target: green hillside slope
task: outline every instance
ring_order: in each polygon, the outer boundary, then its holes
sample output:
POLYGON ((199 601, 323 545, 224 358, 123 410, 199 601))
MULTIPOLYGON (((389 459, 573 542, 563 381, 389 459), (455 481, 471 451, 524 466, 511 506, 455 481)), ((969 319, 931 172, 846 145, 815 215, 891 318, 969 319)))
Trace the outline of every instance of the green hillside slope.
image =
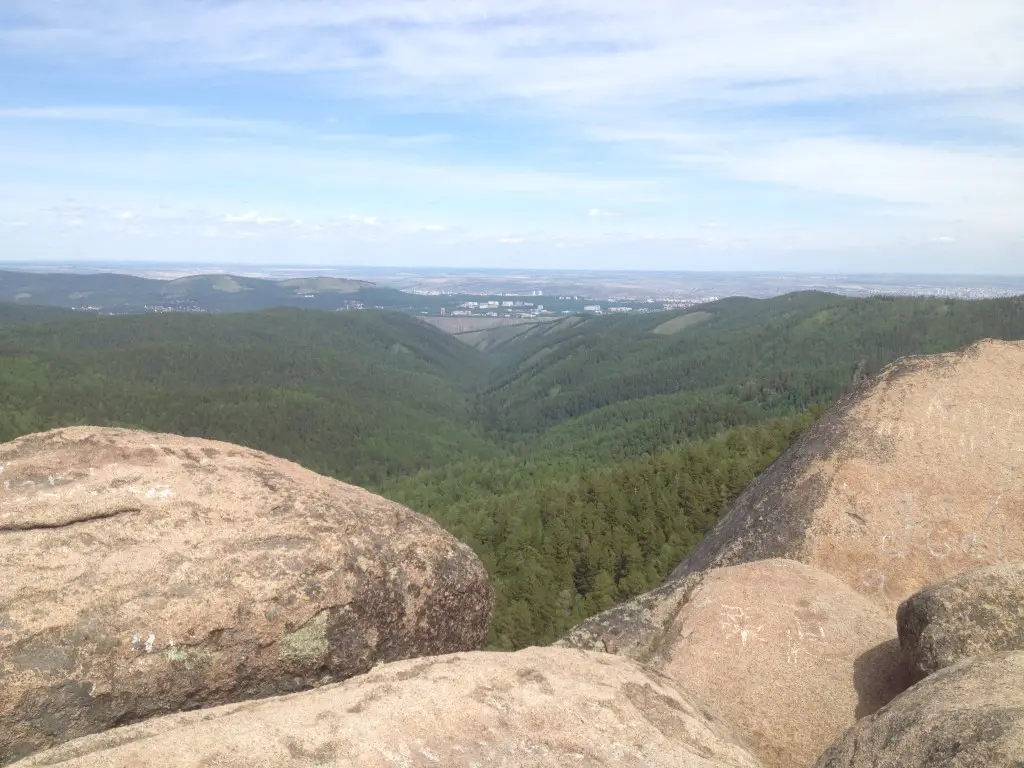
POLYGON ((898 356, 949 351, 982 337, 1019 338, 1024 334, 1024 299, 977 301, 914 299, 854 299, 810 291, 767 300, 730 299, 700 307, 701 321, 669 335, 654 333, 670 319, 664 314, 629 317, 595 317, 574 325, 549 329, 546 335, 509 348, 481 402, 487 425, 498 433, 518 438, 539 435, 558 425, 585 418, 565 433, 569 442, 594 429, 625 428, 646 445, 652 436, 636 427, 638 420, 663 420, 671 412, 676 420, 692 421, 693 409, 715 412, 699 414, 699 421, 726 427, 746 422, 750 417, 776 415, 839 396, 856 376, 871 375, 898 356), (698 407, 691 395, 704 392, 698 407))
POLYGON ((319 471, 370 486, 390 476, 441 465, 463 455, 488 455, 489 447, 472 424, 465 394, 476 384, 485 363, 478 352, 404 315, 372 312, 328 313, 279 310, 249 315, 193 316, 176 314, 127 317, 80 317, 72 321, 36 325, 0 326, 0 441, 28 432, 69 424, 127 425, 233 441, 291 458, 319 471))
POLYGON ((0 302, 0 325, 47 322, 64 319, 76 318, 79 314, 72 310, 55 307, 28 305, 22 305, 0 302))
POLYGON ((405 294, 391 289, 379 289, 367 281, 320 277, 275 280, 219 274, 190 276, 171 280, 147 278, 115 273, 42 273, 0 270, 0 302, 78 308, 93 307, 109 312, 145 312, 158 307, 199 308, 213 312, 246 312, 284 306, 332 310, 344 306, 349 300, 374 305, 378 300, 400 303, 405 294))

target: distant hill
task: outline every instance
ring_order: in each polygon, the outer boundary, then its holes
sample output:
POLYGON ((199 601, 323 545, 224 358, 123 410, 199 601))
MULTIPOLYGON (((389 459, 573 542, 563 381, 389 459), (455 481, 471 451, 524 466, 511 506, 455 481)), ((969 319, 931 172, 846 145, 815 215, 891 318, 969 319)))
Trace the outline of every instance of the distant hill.
POLYGON ((507 434, 537 433, 582 420, 603 433, 616 426, 633 431, 637 443, 651 445, 653 435, 636 436, 636 431, 647 418, 695 424, 694 407, 703 412, 699 420, 723 428, 745 422, 751 415, 776 416, 815 402, 832 402, 858 379, 874 374, 893 359, 910 354, 929 354, 953 350, 985 337, 1011 339, 1024 338, 1024 297, 975 301, 928 299, 850 298, 818 292, 802 292, 765 300, 731 298, 681 312, 635 316, 566 318, 502 347, 494 376, 482 399, 489 427, 507 434), (699 408, 693 398, 702 392, 699 408))
POLYGON ((220 312, 254 311, 283 306, 333 310, 345 307, 354 302, 365 303, 361 292, 377 288, 374 284, 366 281, 321 277, 274 280, 218 274, 189 276, 172 280, 164 280, 109 273, 87 274, 52 273, 46 274, 15 271, 0 271, 0 301, 112 312, 139 312, 164 310, 220 312))

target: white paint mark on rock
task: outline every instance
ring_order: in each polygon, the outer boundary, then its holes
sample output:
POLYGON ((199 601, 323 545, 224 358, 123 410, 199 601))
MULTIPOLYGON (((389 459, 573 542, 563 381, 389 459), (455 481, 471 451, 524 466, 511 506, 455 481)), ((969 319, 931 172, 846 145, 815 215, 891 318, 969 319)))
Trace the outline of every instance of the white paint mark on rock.
POLYGON ((742 647, 746 647, 750 640, 759 639, 764 643, 764 639, 759 637, 759 633, 763 629, 763 625, 753 626, 752 618, 742 606, 734 606, 721 604, 720 622, 726 641, 736 636, 740 638, 742 647))
POLYGON ((441 763, 441 756, 434 752, 425 746, 420 746, 420 753, 428 760, 434 763, 441 763))

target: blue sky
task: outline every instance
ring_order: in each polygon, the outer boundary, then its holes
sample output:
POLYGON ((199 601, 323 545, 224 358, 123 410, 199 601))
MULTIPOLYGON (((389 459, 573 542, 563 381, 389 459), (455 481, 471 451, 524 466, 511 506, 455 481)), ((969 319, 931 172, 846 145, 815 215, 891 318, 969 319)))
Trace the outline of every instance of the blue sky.
POLYGON ((0 22, 0 259, 125 260, 516 267, 1024 273, 1024 4, 1018 0, 492 0, 1 0, 0 22))

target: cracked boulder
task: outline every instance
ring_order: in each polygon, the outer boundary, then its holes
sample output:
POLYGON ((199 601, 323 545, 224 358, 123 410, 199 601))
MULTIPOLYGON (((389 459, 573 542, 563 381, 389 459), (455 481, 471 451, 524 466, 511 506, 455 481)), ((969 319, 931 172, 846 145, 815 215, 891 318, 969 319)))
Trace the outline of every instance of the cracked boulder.
POLYGON ((902 601, 924 587, 981 565, 1024 561, 1024 472, 1020 472, 1024 433, 1024 343, 986 340, 955 353, 902 358, 843 398, 753 482, 673 573, 674 578, 710 568, 770 558, 784 558, 801 561, 834 575, 893 615, 902 601))
POLYGON ((427 518, 363 490, 310 472, 292 463, 232 444, 129 430, 79 427, 31 435, 0 446, 0 765, 70 739, 159 715, 303 690, 362 674, 381 662, 479 648, 488 627, 494 597, 485 570, 472 552, 427 518))
POLYGON ((842 739, 822 755, 814 768, 1020 768, 1024 761, 1024 652, 1015 651, 974 658, 936 672, 901 695, 877 713, 860 721, 847 732, 842 739))
POLYGON ((753 752, 768 768, 789 768, 809 765, 860 716, 872 713, 905 689, 908 683, 893 621, 872 603, 829 574, 790 560, 769 560, 711 570, 679 579, 579 624, 559 645, 598 650, 634 658, 665 674, 681 688, 700 698, 716 716, 732 723, 753 752))
POLYGON ((67 768, 300 768, 323 765, 338 768, 421 768, 443 766, 454 768, 561 768, 565 766, 632 768, 759 768, 759 763, 739 744, 727 724, 713 721, 700 706, 662 677, 629 660, 573 650, 532 648, 514 653, 468 653, 405 661, 381 666, 363 676, 339 684, 289 696, 156 719, 68 743, 18 764, 18 768, 58 764, 67 768))
POLYGON ((909 598, 900 606, 897 617, 900 640, 911 674, 915 680, 971 657, 1009 650, 1024 650, 1024 564, 979 567, 921 591, 909 598))

